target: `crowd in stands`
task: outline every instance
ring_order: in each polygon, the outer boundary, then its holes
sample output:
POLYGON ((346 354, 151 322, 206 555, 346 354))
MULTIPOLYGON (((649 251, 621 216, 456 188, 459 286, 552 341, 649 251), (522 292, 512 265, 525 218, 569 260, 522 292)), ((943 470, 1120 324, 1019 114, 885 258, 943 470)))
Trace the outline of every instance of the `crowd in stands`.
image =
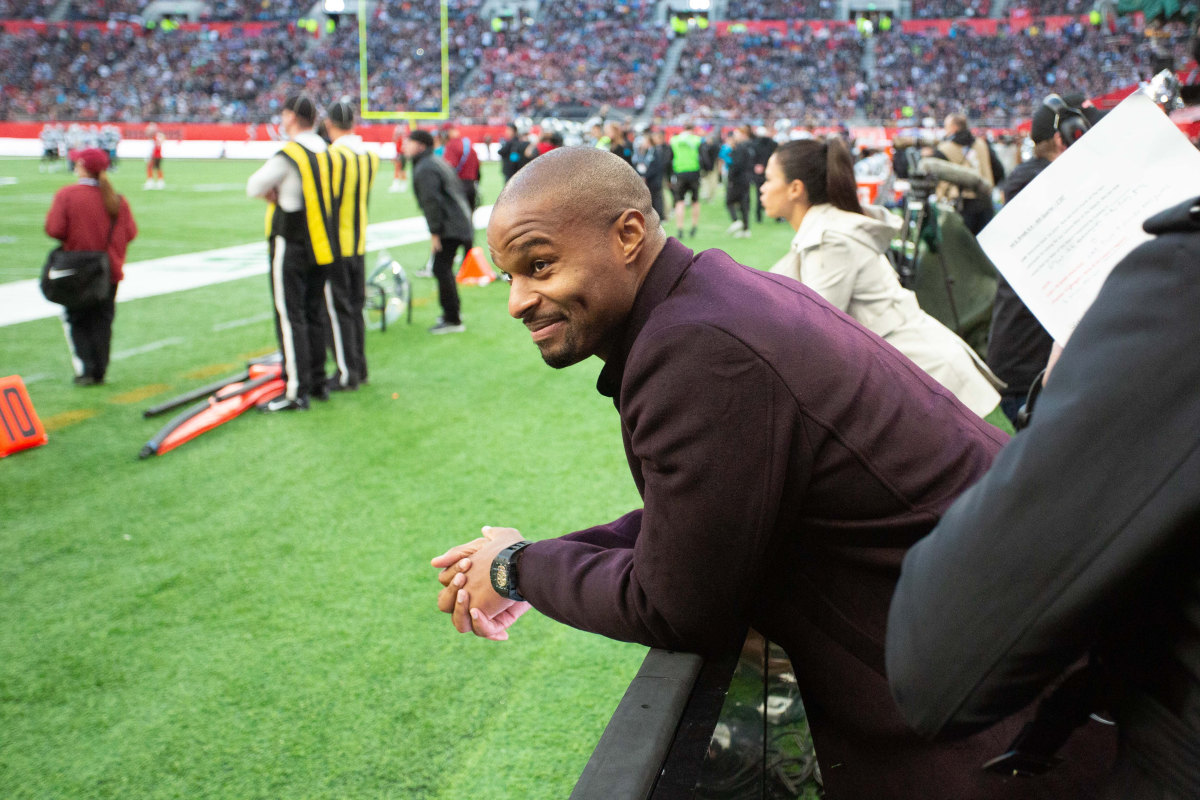
POLYGON ((988 17, 991 8, 991 0, 912 0, 912 14, 915 19, 982 18, 988 17))
MULTIPOLYGON (((694 119, 765 121, 788 118, 799 124, 818 125, 861 119, 916 121, 963 109, 975 120, 1025 119, 1046 93, 1067 85, 1095 96, 1148 79, 1156 69, 1151 42, 1139 33, 1121 29, 1116 35, 1078 22, 1053 33, 1037 28, 982 36, 965 25, 953 26, 948 34, 892 32, 864 40, 853 28, 719 35, 715 29, 689 31, 677 69, 666 79, 665 96, 650 112, 664 123, 684 123, 694 119), (874 73, 864 75, 864 47, 874 48, 874 73)), ((319 41, 287 24, 269 25, 257 36, 241 30, 219 35, 211 30, 148 31, 134 24, 75 30, 57 26, 0 33, 0 119, 271 121, 287 95, 302 88, 322 97, 358 98, 358 28, 351 16, 319 41)), ((644 111, 670 42, 652 0, 596 0, 544 3, 535 20, 515 20, 498 30, 480 16, 481 0, 452 0, 449 7, 450 112, 455 118, 497 123, 519 116, 540 116, 572 109, 585 115, 606 107, 630 113, 644 111)), ((443 102, 437 2, 420 0, 420 4, 379 4, 368 29, 368 105, 373 110, 439 110, 443 102)), ((1181 27, 1170 40, 1158 39, 1153 46, 1174 48, 1177 64, 1186 64, 1187 31, 1181 27)), ((260 9, 278 8, 291 0, 253 0, 260 9)), ((122 5, 139 0, 78 0, 122 5)), ((765 0, 753 13, 769 14, 765 0)))
POLYGON ((726 6, 726 18, 730 20, 790 20, 813 19, 833 19, 837 10, 837 3, 833 0, 729 0, 726 6))
POLYGON ((5 33, 0 39, 0 119, 34 118, 69 120, 168 120, 239 121, 258 116, 268 119, 273 110, 262 106, 266 92, 279 75, 289 73, 296 48, 294 34, 281 24, 253 36, 236 33, 219 37, 215 31, 144 32, 130 25, 111 31, 98 27, 73 30, 61 27, 5 33))
MULTIPOLYGON (((1140 36, 1111 35, 1084 25, 1071 25, 1054 34, 1026 32, 1018 35, 982 36, 966 28, 952 30, 952 36, 897 33, 875 42, 876 71, 864 110, 868 117, 898 119, 903 108, 912 107, 916 118, 932 117, 940 121, 950 111, 963 110, 974 119, 1011 119, 1028 117, 1046 94, 1066 85, 1093 97, 1147 79, 1153 75, 1152 45, 1140 36)), ((1182 48, 1187 39, 1181 35, 1176 43, 1178 64, 1186 60, 1182 48)))
POLYGON ((69 0, 64 15, 66 20, 93 20, 97 21, 113 19, 118 21, 138 19, 150 0, 69 0))
POLYGON ((654 3, 641 0, 614 4, 603 0, 589 0, 583 3, 551 3, 543 6, 542 16, 531 25, 518 25, 497 33, 491 45, 482 49, 478 70, 454 100, 459 116, 503 122, 514 114, 535 115, 567 107, 599 108, 605 106, 632 111, 641 111, 653 87, 668 44, 665 30, 651 21, 654 3))
MULTIPOLYGON (((416 111, 439 111, 442 106, 442 59, 440 43, 440 13, 438 4, 426 2, 418 6, 410 5, 405 9, 380 3, 368 24, 366 62, 368 77, 368 108, 375 111, 411 110, 416 111)), ((272 88, 272 101, 280 104, 288 94, 304 89, 312 95, 350 99, 357 102, 361 88, 359 76, 360 53, 358 28, 351 16, 317 46, 297 54, 296 66, 272 88)), ((482 57, 485 45, 491 42, 492 34, 484 29, 478 17, 479 0, 452 0, 448 5, 448 53, 451 96, 456 97, 463 78, 472 71, 482 57)))
POLYGON ((851 29, 815 30, 807 27, 786 34, 719 36, 711 32, 691 32, 677 71, 671 76, 663 102, 654 110, 657 116, 680 123, 696 117, 749 119, 787 118, 816 124, 821 121, 856 117, 868 92, 860 68, 863 44, 857 32, 851 29))
POLYGON ((292 21, 309 12, 313 4, 310 0, 208 0, 211 8, 211 19, 222 21, 260 21, 283 20, 292 21))
POLYGON ((59 0, 0 0, 0 19, 44 19, 49 18, 59 0))
MULTIPOLYGON (((201 20, 246 22, 265 21, 294 21, 308 12, 312 5, 311 0, 206 0, 206 6, 200 16, 201 20)), ((120 21, 140 19, 152 0, 68 0, 64 13, 64 19, 73 21, 88 20, 115 20, 120 21)), ((60 0, 0 0, 0 18, 5 18, 5 6, 40 6, 43 12, 39 15, 19 12, 12 14, 10 18, 30 18, 34 16, 48 17, 60 0)))

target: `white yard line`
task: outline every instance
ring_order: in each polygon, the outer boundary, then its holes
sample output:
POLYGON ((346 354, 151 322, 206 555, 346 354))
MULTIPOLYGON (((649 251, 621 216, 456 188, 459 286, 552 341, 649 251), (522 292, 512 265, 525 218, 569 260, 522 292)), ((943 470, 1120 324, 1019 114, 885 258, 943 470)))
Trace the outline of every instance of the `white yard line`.
POLYGON ((172 337, 166 339, 160 340, 135 347, 112 353, 111 360, 117 361, 127 359, 131 357, 185 343, 185 339, 178 337, 172 337))
MULTIPOLYGON (((122 302, 181 291, 267 273, 267 242, 262 242, 124 264, 125 276, 118 293, 118 302, 122 302)), ((40 293, 37 280, 25 280, 0 284, 0 327, 59 315, 61 307, 45 300, 40 293)), ((372 224, 368 228, 368 244, 371 251, 428 241, 429 233, 423 216, 372 224)), ((490 215, 491 206, 478 208, 473 219, 477 228, 485 228, 490 215)))
POLYGON ((217 332, 267 321, 273 319, 273 314, 269 313, 264 313, 254 316, 215 324, 211 327, 213 332, 217 332))

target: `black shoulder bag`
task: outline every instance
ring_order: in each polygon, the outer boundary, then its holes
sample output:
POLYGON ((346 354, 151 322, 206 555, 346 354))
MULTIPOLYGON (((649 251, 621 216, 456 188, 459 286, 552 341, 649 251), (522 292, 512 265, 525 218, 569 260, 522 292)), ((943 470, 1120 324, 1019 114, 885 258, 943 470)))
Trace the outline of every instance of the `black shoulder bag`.
POLYGON ((51 251, 42 269, 39 287, 46 299, 72 310, 82 309, 97 305, 107 297, 111 286, 111 266, 106 246, 111 240, 116 221, 115 217, 112 222, 104 251, 65 251, 61 245, 51 251))

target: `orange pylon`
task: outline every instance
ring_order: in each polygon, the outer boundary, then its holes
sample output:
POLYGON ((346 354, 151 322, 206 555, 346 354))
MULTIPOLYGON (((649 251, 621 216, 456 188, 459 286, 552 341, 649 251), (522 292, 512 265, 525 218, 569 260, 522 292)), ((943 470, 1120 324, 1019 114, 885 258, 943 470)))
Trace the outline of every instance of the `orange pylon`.
POLYGON ((463 260, 457 275, 457 282, 461 284, 485 285, 497 279, 497 275, 488 262, 482 247, 475 246, 469 250, 463 260))
POLYGON ((18 451, 46 444, 48 438, 43 426, 36 414, 21 377, 15 375, 0 378, 0 458, 18 451))

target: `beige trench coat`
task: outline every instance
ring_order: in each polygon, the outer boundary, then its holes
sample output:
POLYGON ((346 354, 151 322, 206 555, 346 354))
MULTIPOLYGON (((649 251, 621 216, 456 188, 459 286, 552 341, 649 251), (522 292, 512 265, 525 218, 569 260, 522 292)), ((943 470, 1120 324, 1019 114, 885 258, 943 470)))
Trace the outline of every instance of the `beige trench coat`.
POLYGON ((867 215, 843 211, 829 204, 820 204, 808 210, 786 256, 772 267, 771 272, 800 280, 841 310, 891 344, 949 390, 972 411, 982 417, 994 410, 1000 401, 996 388, 1002 384, 963 340, 920 308, 915 295, 901 286, 897 274, 885 255, 900 220, 879 207, 866 206, 867 215))

